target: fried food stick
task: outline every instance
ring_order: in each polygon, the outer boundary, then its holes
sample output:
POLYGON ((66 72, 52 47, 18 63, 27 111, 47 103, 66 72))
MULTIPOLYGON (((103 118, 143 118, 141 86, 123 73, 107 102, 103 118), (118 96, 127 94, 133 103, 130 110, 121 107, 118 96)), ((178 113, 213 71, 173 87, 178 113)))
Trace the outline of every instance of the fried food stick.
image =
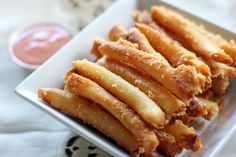
POLYGON ((119 76, 111 72, 104 67, 101 66, 95 63, 90 62, 85 59, 83 60, 78 60, 73 62, 73 65, 76 70, 81 74, 86 77, 96 82, 97 83, 112 94, 117 97, 128 105, 141 116, 144 120, 146 122, 156 128, 159 128, 166 124, 165 114, 159 107, 155 102, 154 102, 147 96, 136 87, 126 81, 119 76))
POLYGON ((96 83, 88 79, 77 74, 73 74, 65 81, 66 83, 66 89, 78 96, 81 96, 89 99, 95 102, 103 107, 121 122, 136 138, 141 144, 141 145, 147 152, 154 151, 159 143, 154 131, 147 127, 147 126, 139 116, 131 109, 125 104, 120 101, 112 95, 109 93, 96 83))
POLYGON ((151 9, 151 13, 154 20, 165 28, 175 33, 182 38, 183 38, 184 41, 190 45, 193 50, 200 55, 213 60, 227 64, 232 64, 233 61, 231 57, 224 52, 221 48, 219 48, 217 44, 211 40, 198 29, 200 29, 198 25, 191 21, 174 11, 166 7, 162 6, 153 6, 151 9))
POLYGON ((105 43, 99 47, 100 54, 106 55, 110 58, 121 61, 130 63, 141 69, 149 75, 151 76, 164 86, 166 87, 174 93, 180 98, 185 101, 187 101, 189 95, 200 93, 202 92, 202 83, 198 76, 200 74, 196 72, 196 69, 191 66, 181 65, 176 68, 174 68, 162 61, 155 55, 150 54, 140 50, 127 46, 116 43, 105 43))
POLYGON ((38 96, 52 107, 70 116, 72 116, 78 118, 91 125, 103 133, 107 136, 110 137, 116 141, 119 145, 123 147, 127 150, 131 152, 133 152, 137 151, 139 146, 138 142, 132 134, 117 120, 110 114, 107 112, 99 108, 95 103, 91 102, 79 97, 77 97, 70 93, 69 92, 58 89, 50 88, 42 88, 38 90, 38 96))
POLYGON ((117 42, 123 41, 120 39, 123 39, 129 41, 138 45, 137 49, 138 48, 139 49, 157 56, 158 57, 164 62, 167 64, 169 64, 167 60, 161 55, 153 49, 153 48, 150 44, 146 37, 136 28, 134 27, 130 29, 129 30, 126 34, 125 32, 126 32, 124 28, 120 25, 115 25, 111 30, 109 33, 109 36, 114 36, 117 38, 109 38, 113 41, 119 41, 117 42), (127 35, 124 35, 125 34, 127 35))
POLYGON ((236 45, 234 41, 235 40, 232 40, 228 41, 221 36, 217 34, 215 34, 211 32, 210 32, 203 27, 199 27, 199 30, 213 42, 220 48, 224 50, 224 52, 230 56, 233 60, 233 64, 235 67, 236 63, 236 45))
POLYGON ((107 58, 103 57, 96 62, 99 64, 105 67, 112 72, 118 75, 140 89, 143 92, 157 104, 161 107, 161 108, 166 114, 167 115, 171 117, 173 116, 182 114, 186 107, 186 105, 169 91, 169 90, 159 84, 147 76, 144 75, 138 72, 130 67, 126 66, 120 62, 107 58))
POLYGON ((195 151, 199 150, 202 146, 200 137, 197 135, 194 129, 187 126, 183 124, 180 120, 176 120, 174 124, 172 124, 166 125, 164 129, 163 130, 170 134, 174 136, 178 144, 183 147, 190 150, 195 151))
POLYGON ((207 114, 202 116, 204 117, 204 118, 208 120, 211 120, 218 115, 220 110, 218 105, 217 103, 206 99, 201 97, 198 97, 198 99, 199 99, 204 103, 206 104, 207 112, 207 114))
POLYGON ((147 25, 139 23, 136 23, 135 26, 136 27, 144 34, 156 51, 160 52, 172 65, 172 66, 176 67, 183 64, 188 65, 190 65, 196 68, 198 72, 202 74, 204 77, 202 78, 205 83, 205 89, 209 88, 211 85, 211 73, 209 68, 205 63, 198 59, 196 55, 186 49, 182 46, 176 41, 175 41, 166 34, 161 28, 157 28, 155 29, 147 25))
POLYGON ((218 77, 232 79, 235 75, 235 68, 225 64, 217 62, 210 60, 206 59, 204 60, 206 64, 210 67, 212 75, 212 78, 216 78, 218 77))
POLYGON ((177 143, 174 136, 162 130, 156 130, 156 134, 160 142, 159 146, 157 147, 157 151, 167 156, 176 156, 176 155, 181 153, 183 149, 184 148, 177 144, 177 143))
POLYGON ((211 88, 215 94, 219 95, 223 95, 226 91, 227 88, 229 84, 231 79, 235 76, 235 68, 225 64, 217 62, 210 60, 205 59, 205 63, 211 68, 212 76, 212 88, 211 88))
POLYGON ((98 47, 104 43, 105 41, 101 38, 96 38, 93 44, 91 51, 91 53, 97 57, 98 58, 100 58, 102 55, 100 53, 99 54, 98 47))
POLYGON ((204 103, 195 96, 192 98, 191 98, 186 110, 187 115, 190 116, 191 119, 195 119, 207 114, 207 109, 205 103, 204 103))

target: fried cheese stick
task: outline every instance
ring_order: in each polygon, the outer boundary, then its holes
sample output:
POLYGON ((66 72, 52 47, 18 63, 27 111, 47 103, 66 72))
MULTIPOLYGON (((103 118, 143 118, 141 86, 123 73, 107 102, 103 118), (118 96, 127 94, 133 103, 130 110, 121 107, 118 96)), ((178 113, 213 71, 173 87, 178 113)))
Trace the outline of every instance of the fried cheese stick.
POLYGON ((95 63, 93 63, 85 59, 83 60, 78 60, 73 62, 73 65, 76 70, 81 74, 86 77, 96 82, 97 83, 112 94, 119 98, 119 99, 123 101, 139 114, 147 123, 152 125, 153 127, 158 128, 162 127, 166 124, 165 114, 159 107, 158 105, 136 87, 131 84, 119 76, 111 72, 104 67, 101 66, 95 63))
POLYGON ((132 134, 117 120, 110 114, 107 112, 99 108, 95 103, 91 102, 88 101, 82 98, 74 96, 74 95, 66 91, 58 89, 50 88, 42 88, 38 90, 38 96, 49 105, 54 108, 70 116, 72 116, 78 118, 91 125, 103 133, 107 136, 110 137, 116 141, 119 145, 123 147, 127 150, 131 152, 133 152, 137 151, 139 146, 138 142, 132 134))
POLYGON ((149 77, 137 72, 136 70, 129 67, 117 61, 108 58, 102 57, 104 58, 99 59, 97 63, 105 67, 112 72, 118 75, 140 89, 143 92, 150 98, 159 105, 166 114, 167 115, 171 117, 173 116, 182 114, 186 107, 186 105, 169 91, 169 90, 159 84, 150 78, 149 77))
POLYGON ((196 68, 198 72, 202 74, 204 76, 198 76, 202 79, 205 84, 204 88, 206 89, 210 87, 211 85, 211 74, 210 69, 205 63, 198 59, 196 55, 193 53, 189 51, 182 46, 176 41, 175 41, 166 34, 161 28, 155 29, 147 25, 139 23, 136 23, 135 26, 136 27, 144 34, 156 51, 160 52, 174 67, 176 67, 183 64, 188 65, 190 65, 196 68))
POLYGON ((204 118, 208 120, 211 120, 218 115, 220 110, 218 105, 217 103, 206 99, 201 97, 198 97, 198 99, 202 101, 202 102, 206 104, 207 112, 207 114, 202 116, 204 117, 204 118))
POLYGON ((211 32, 210 32, 203 27, 199 27, 199 30, 205 35, 220 48, 224 50, 225 53, 229 55, 232 58, 234 67, 236 64, 236 45, 234 41, 235 40, 232 40, 228 41, 221 36, 217 34, 215 34, 211 32))
POLYGON ((129 30, 126 34, 127 35, 122 35, 125 33, 125 29, 120 25, 115 25, 111 30, 109 33, 109 36, 115 36, 118 38, 112 38, 117 40, 114 40, 110 39, 113 41, 118 41, 120 44, 120 41, 124 41, 120 39, 123 39, 129 41, 138 45, 138 47, 137 48, 144 51, 152 54, 157 56, 158 57, 164 62, 167 64, 169 64, 167 60, 161 55, 153 49, 153 48, 150 44, 146 37, 136 28, 134 27, 130 29, 129 30))
POLYGON ((207 109, 205 103, 204 103, 195 96, 192 98, 191 98, 189 103, 188 104, 186 111, 187 115, 191 117, 192 119, 196 119, 197 118, 202 117, 202 116, 207 114, 207 109))
POLYGON ((96 38, 93 44, 91 51, 91 53, 97 57, 98 58, 100 58, 102 55, 100 53, 99 54, 98 47, 104 43, 105 41, 101 38, 96 38))
POLYGON ((139 116, 131 109, 125 104, 120 101, 112 95, 109 93, 96 83, 88 79, 77 74, 71 74, 66 81, 66 89, 78 96, 86 97, 87 98, 92 100, 103 107, 121 122, 136 138, 141 144, 141 145, 147 152, 154 151, 159 143, 154 131, 147 127, 147 126, 139 116))
POLYGON ((176 120, 174 124, 172 124, 166 125, 164 129, 163 130, 170 134, 174 136, 178 144, 183 147, 190 150, 195 151, 199 150, 202 146, 200 137, 197 135, 194 129, 187 126, 183 124, 180 120, 176 120))
POLYGON ((225 64, 217 62, 210 60, 205 59, 205 63, 211 68, 212 76, 212 88, 211 88, 215 94, 219 95, 223 95, 226 91, 227 88, 229 84, 231 79, 235 76, 235 68, 225 64))
POLYGON ((212 75, 212 78, 216 78, 218 77, 232 79, 235 75, 235 68, 225 64, 217 62, 210 60, 206 59, 204 60, 206 64, 210 67, 212 75))
POLYGON ((232 64, 233 61, 231 57, 225 53, 222 49, 218 47, 216 43, 211 41, 207 36, 202 33, 198 25, 184 17, 178 13, 166 7, 162 6, 153 6, 151 9, 151 13, 154 20, 165 28, 173 32, 182 38, 185 42, 189 44, 194 51, 200 55, 213 60, 227 64, 232 64))
POLYGON ((177 144, 177 143, 174 136, 162 130, 156 130, 156 134, 160 142, 159 146, 157 147, 157 151, 162 153, 163 154, 167 156, 175 156, 180 153, 181 153, 183 149, 184 148, 177 144))
POLYGON ((185 101, 187 101, 189 95, 200 93, 202 92, 202 83, 198 76, 200 74, 196 72, 196 69, 191 66, 181 65, 176 68, 174 68, 164 62, 160 61, 163 60, 154 55, 150 54, 140 50, 127 46, 116 43, 112 43, 108 43, 102 44, 99 48, 100 53, 116 60, 130 63, 141 69, 149 75, 151 76, 164 86, 166 87, 174 93, 180 98, 185 101))

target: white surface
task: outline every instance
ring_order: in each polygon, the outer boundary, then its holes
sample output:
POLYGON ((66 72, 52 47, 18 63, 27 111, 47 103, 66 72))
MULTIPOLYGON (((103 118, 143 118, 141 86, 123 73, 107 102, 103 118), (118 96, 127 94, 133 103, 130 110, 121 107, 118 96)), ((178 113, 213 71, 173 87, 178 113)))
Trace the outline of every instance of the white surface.
MULTIPOLYGON (((62 20, 61 16, 56 16, 53 18, 50 16, 52 12, 59 14, 60 12, 58 8, 52 6, 55 1, 51 0, 32 1, 26 0, 0 0, 0 77, 0 113, 0 153, 2 157, 15 156, 32 156, 32 154, 25 154, 21 155, 18 153, 33 153, 33 156, 39 155, 41 157, 54 156, 55 152, 56 144, 60 137, 65 137, 69 134, 66 128, 56 121, 16 96, 13 92, 14 87, 26 77, 30 72, 23 70, 12 63, 7 55, 7 39, 12 30, 25 23, 31 22, 31 20, 36 21, 46 21, 50 19, 61 22, 68 26, 71 21, 67 20, 62 20), (38 145, 38 143, 42 143, 42 138, 45 147, 38 145), (48 133, 46 134, 42 133, 41 131, 48 133)), ((235 1, 233 0, 224 1, 220 0, 211 0, 207 1, 203 0, 170 0, 172 1, 181 7, 221 25, 234 31, 236 31, 236 26, 235 9, 235 1)), ((235 134, 224 148, 222 152, 217 155, 217 157, 233 157, 236 153, 235 147, 236 143, 236 137, 235 134)), ((69 16, 71 15, 64 15, 64 17, 69 16)))

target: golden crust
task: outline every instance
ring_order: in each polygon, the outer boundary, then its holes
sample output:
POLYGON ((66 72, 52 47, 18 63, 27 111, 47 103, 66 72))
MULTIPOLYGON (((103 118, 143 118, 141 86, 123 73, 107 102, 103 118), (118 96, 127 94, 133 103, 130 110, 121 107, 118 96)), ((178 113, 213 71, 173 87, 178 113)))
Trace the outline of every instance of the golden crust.
POLYGON ((68 90, 74 94, 80 96, 85 97, 92 100, 103 107, 121 122, 136 138, 141 144, 141 148, 142 147, 147 151, 154 151, 159 143, 157 138, 154 132, 149 128, 147 126, 139 116, 131 109, 125 104, 120 101, 112 95, 106 91, 100 86, 96 83, 92 81, 77 74, 70 74, 72 75, 68 77, 66 81, 66 86, 67 90, 68 90))
POLYGON ((150 43, 155 49, 157 51, 161 53, 173 66, 178 67, 178 66, 183 64, 185 65, 189 65, 195 67, 198 72, 204 76, 199 75, 203 82, 204 86, 204 90, 208 89, 211 85, 211 73, 209 67, 203 62, 197 58, 197 56, 183 47, 176 41, 175 41, 168 36, 162 29, 155 29, 147 25, 136 23, 135 26, 146 36, 150 43))
POLYGON ((190 150, 195 151, 199 150, 202 146, 200 137, 197 135, 194 129, 187 126, 182 123, 181 121, 177 120, 176 120, 174 124, 170 124, 165 126, 164 131, 165 131, 170 134, 174 136, 178 144, 183 147, 190 150))
POLYGON ((189 44, 194 51, 200 55, 213 60, 227 64, 232 64, 233 61, 231 57, 225 53, 222 49, 218 47, 216 43, 212 42, 207 36, 202 33, 198 25, 197 25, 191 21, 185 18, 181 15, 174 11, 163 6, 153 6, 151 9, 151 13, 154 20, 160 24, 165 28, 175 33, 182 38, 185 42, 189 44))
POLYGON ((138 72, 134 69, 123 64, 117 61, 107 58, 100 58, 97 63, 105 67, 109 70, 118 75, 140 89, 142 91, 150 98, 160 106, 165 113, 169 116, 181 115, 187 106, 180 100, 175 96, 167 89, 156 82, 149 77, 142 74, 138 72))
POLYGON ((158 105, 157 105, 147 96, 136 87, 131 84, 117 75, 111 72, 105 68, 95 63, 93 63, 84 59, 85 60, 78 60, 73 62, 73 65, 76 70, 81 74, 97 83, 112 94, 116 96, 118 98, 123 101, 128 105, 141 116, 144 120, 146 122, 152 126, 156 128, 159 128, 166 124, 165 114, 159 107, 158 105))
POLYGON ((193 67, 189 66, 182 65, 178 67, 175 69, 165 63, 155 55, 149 54, 131 47, 126 46, 118 44, 119 43, 107 43, 100 46, 99 49, 102 54, 114 59, 126 62, 129 62, 134 65, 146 72, 147 74, 151 76, 174 93, 180 98, 184 101, 188 99, 188 95, 196 94, 202 92, 201 88, 202 84, 201 80, 197 76, 199 75, 193 67))
POLYGON ((72 94, 66 91, 60 90, 61 89, 47 88, 42 88, 38 90, 38 95, 42 100, 46 102, 52 107, 70 116, 72 116, 78 118, 91 125, 100 131, 108 137, 110 137, 113 139, 120 145, 132 153, 137 151, 139 146, 137 141, 133 135, 117 120, 110 114, 100 108, 94 103, 79 97, 76 97, 72 94))

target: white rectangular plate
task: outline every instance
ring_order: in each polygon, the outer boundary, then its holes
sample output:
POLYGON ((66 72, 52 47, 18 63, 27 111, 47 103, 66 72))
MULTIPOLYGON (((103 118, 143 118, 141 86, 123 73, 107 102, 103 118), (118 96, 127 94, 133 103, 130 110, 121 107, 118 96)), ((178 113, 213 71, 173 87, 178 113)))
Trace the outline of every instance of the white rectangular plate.
MULTIPOLYGON (((123 157, 129 156, 128 154, 110 139, 105 137, 101 133, 79 121, 73 119, 63 114, 48 106, 37 97, 37 89, 40 87, 50 87, 63 88, 63 75, 70 69, 72 60, 86 58, 92 60, 92 56, 90 54, 90 50, 93 42, 96 37, 100 37, 107 38, 107 34, 113 25, 117 24, 121 24, 126 27, 131 26, 132 22, 131 14, 136 9, 149 9, 152 4, 160 4, 167 5, 179 11, 184 15, 197 22, 203 24, 208 29, 219 34, 228 39, 236 39, 234 34, 215 25, 209 23, 197 17, 178 9, 165 2, 156 0, 118 0, 107 10, 82 31, 75 36, 68 44, 61 49, 44 64, 26 79, 15 89, 16 93, 36 106, 54 117, 69 127, 75 132, 96 145, 114 156, 123 157)), ((226 104, 223 110, 215 120, 207 124, 204 130, 200 132, 201 134, 202 142, 204 146, 203 149, 195 153, 187 151, 183 152, 180 156, 186 157, 190 155, 192 157, 196 156, 206 157, 210 157, 214 156, 231 136, 236 128, 236 114, 234 114, 236 110, 236 98, 233 90, 236 86, 235 80, 230 86, 229 92, 226 97, 226 104)))

